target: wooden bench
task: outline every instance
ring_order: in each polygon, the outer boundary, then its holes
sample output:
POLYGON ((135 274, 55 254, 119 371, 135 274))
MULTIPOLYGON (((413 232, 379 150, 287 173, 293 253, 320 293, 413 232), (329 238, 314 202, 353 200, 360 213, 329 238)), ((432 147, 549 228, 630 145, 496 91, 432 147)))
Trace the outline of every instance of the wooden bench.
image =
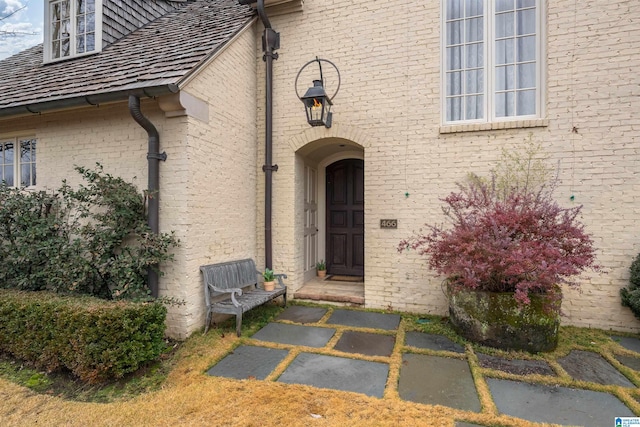
POLYGON ((286 288, 282 279, 288 277, 284 274, 276 274, 277 283, 274 291, 266 291, 258 286, 258 276, 262 274, 257 270, 253 259, 240 260, 202 266, 200 268, 203 274, 204 281, 205 299, 207 310, 205 321, 205 334, 208 330, 213 313, 236 315, 236 332, 240 337, 243 313, 280 296, 284 297, 283 306, 286 306, 286 288), (253 286, 248 290, 241 289, 248 286, 253 286), (223 295, 228 298, 220 299, 223 295))

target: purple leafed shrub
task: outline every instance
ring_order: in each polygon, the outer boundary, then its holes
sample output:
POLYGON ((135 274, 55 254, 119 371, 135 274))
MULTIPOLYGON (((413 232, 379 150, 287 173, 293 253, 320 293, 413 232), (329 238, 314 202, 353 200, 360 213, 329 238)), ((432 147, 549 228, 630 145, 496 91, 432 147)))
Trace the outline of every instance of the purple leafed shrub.
POLYGON ((600 271, 601 267, 595 264, 595 251, 592 240, 578 219, 582 207, 561 208, 552 197, 553 187, 541 185, 534 189, 527 185, 514 185, 507 188, 501 185, 495 174, 490 181, 471 174, 465 185, 458 184, 459 192, 453 192, 442 200, 445 204, 442 211, 453 226, 448 228, 427 224, 427 232, 421 232, 399 243, 398 251, 413 249, 428 257, 429 266, 439 274, 447 276, 452 285, 492 292, 514 292, 516 300, 523 304, 529 304, 529 293, 545 293, 562 297, 557 285, 564 284, 578 288, 578 283, 571 279, 586 270, 600 271))

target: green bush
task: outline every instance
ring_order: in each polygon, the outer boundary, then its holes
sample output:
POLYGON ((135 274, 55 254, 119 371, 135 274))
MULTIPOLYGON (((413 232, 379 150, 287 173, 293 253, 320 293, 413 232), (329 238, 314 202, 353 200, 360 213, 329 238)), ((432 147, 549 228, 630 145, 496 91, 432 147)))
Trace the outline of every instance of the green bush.
POLYGON ((638 254, 632 263, 630 269, 630 283, 628 287, 620 290, 622 302, 622 305, 630 308, 636 317, 640 319, 640 254, 638 254))
POLYGON ((66 368, 85 382, 95 383, 119 378, 140 368, 143 364, 157 359, 164 350, 164 337, 166 309, 160 302, 137 303, 124 301, 106 301, 86 296, 62 296, 47 292, 29 292, 10 290, 0 290, 0 351, 6 352, 19 359, 32 363, 38 368, 53 371, 66 368))
POLYGON ((29 193, 8 187, 3 184, 0 188, 0 260, 0 283, 5 287, 9 287, 30 290, 44 289, 47 283, 48 269, 50 256, 61 250, 65 239, 64 231, 55 212, 62 212, 59 197, 42 192, 29 193))
POLYGON ((146 224, 145 197, 133 185, 103 172, 99 163, 95 170, 76 167, 86 183, 73 190, 65 181, 54 195, 43 192, 27 192, 0 184, 0 287, 26 290, 49 290, 57 292, 87 294, 106 299, 123 299, 142 300, 149 299, 147 280, 148 269, 157 267, 160 263, 173 259, 169 251, 179 243, 173 234, 153 234, 146 224))

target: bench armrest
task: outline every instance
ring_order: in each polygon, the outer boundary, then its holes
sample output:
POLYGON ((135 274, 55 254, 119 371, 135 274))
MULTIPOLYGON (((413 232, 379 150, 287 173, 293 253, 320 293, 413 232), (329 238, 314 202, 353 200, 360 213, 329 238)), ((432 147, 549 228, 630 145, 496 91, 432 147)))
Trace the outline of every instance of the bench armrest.
POLYGON ((283 278, 286 279, 288 275, 284 274, 274 274, 274 276, 277 280, 278 282, 278 286, 281 288, 285 288, 285 286, 283 282, 283 278))
POLYGON ((241 305, 236 301, 236 296, 240 296, 244 293, 243 292, 241 288, 219 288, 213 285, 209 285, 211 289, 217 292, 222 293, 230 293, 231 298, 232 302, 235 307, 239 307, 241 305))

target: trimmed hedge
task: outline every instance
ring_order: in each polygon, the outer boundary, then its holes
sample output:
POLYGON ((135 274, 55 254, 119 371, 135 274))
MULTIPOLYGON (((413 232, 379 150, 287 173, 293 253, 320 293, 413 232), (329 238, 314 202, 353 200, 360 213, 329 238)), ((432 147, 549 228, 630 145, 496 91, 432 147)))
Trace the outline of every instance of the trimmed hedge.
POLYGON ((108 301, 86 296, 64 296, 47 292, 29 292, 0 289, 0 350, 50 372, 65 368, 85 382, 94 383, 120 378, 126 374, 135 371, 145 363, 158 359, 165 347, 163 338, 165 329, 166 307, 159 303, 137 303, 122 301, 108 301))

